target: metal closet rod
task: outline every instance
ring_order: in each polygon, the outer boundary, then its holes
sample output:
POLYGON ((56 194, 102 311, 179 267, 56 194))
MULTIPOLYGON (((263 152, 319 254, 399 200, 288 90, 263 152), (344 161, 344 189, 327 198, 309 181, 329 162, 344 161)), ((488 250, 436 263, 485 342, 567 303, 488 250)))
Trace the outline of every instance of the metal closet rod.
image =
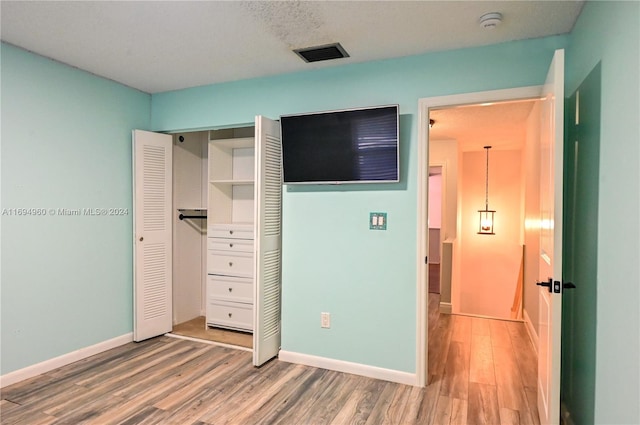
POLYGON ((189 219, 205 219, 208 217, 205 215, 188 215, 180 214, 179 217, 180 220, 189 219))

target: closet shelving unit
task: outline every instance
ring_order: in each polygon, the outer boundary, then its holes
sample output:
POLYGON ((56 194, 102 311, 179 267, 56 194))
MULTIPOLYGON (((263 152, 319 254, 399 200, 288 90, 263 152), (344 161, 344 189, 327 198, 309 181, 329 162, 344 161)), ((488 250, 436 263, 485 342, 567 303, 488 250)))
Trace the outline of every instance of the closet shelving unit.
POLYGON ((255 179, 255 145, 254 128, 210 131, 209 136, 208 166, 209 174, 209 185, 207 233, 207 258, 206 325, 250 332, 253 331, 253 316, 255 273, 255 238, 254 231, 255 209, 254 191, 255 179))

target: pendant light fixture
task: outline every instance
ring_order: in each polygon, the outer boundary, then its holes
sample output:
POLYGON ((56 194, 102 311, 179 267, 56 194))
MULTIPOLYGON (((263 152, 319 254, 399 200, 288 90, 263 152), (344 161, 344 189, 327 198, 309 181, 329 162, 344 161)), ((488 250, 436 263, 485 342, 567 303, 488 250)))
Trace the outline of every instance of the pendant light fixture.
POLYGON ((478 210, 479 214, 479 231, 476 233, 481 234, 494 235, 494 218, 495 210, 489 210, 488 201, 488 183, 489 161, 489 149, 491 149, 491 146, 483 146, 486 151, 486 168, 485 191, 485 210, 478 210))

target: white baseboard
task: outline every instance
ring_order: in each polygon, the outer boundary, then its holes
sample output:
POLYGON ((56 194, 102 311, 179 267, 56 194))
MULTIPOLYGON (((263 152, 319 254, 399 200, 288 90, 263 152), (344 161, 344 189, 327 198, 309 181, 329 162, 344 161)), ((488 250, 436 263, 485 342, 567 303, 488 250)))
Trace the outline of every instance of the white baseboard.
POLYGON ((445 314, 452 314, 452 304, 449 302, 440 302, 439 308, 439 312, 445 314))
POLYGON ((336 371, 358 375, 402 384, 416 386, 418 385, 417 375, 414 373, 410 373, 345 361, 311 355, 281 350, 278 357, 282 361, 336 371))
POLYGON ((2 388, 47 372, 97 354, 133 341, 133 333, 128 333, 96 344, 88 347, 82 348, 60 356, 29 366, 0 376, 0 388, 2 388))
POLYGON ((525 325, 535 351, 538 355, 538 346, 539 342, 537 333, 533 324, 527 312, 527 310, 523 310, 523 317, 525 325))

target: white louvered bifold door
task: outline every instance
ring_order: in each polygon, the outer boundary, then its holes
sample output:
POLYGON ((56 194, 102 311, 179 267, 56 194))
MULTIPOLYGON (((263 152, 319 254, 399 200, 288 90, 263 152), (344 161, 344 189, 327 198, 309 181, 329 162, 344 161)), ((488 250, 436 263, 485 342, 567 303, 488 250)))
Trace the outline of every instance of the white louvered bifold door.
POLYGON ((282 188, 282 161, 279 123, 258 115, 256 119, 256 155, 255 212, 256 274, 254 314, 254 340, 253 363, 258 367, 279 354, 281 337, 281 210, 282 188))
POLYGON ((133 130, 133 157, 134 255, 134 341, 140 341, 169 332, 172 328, 172 211, 172 136, 140 130, 133 130))

